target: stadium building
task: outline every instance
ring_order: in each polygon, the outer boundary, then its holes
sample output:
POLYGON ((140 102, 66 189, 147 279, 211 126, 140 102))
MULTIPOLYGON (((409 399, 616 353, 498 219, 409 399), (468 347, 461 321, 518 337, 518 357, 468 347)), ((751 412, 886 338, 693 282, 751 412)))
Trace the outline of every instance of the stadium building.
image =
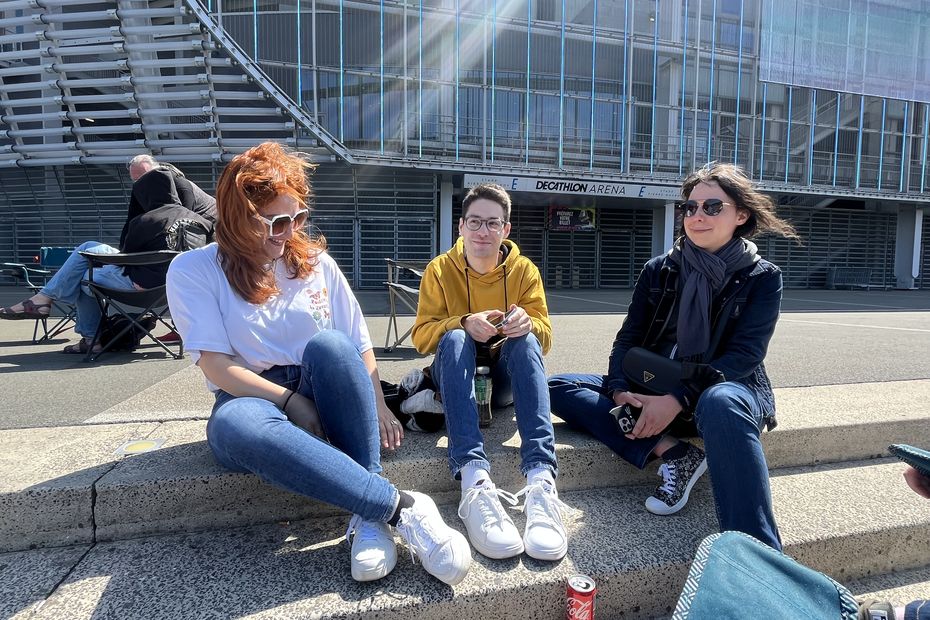
POLYGON ((380 287, 385 277, 384 258, 426 259, 452 244, 462 192, 482 180, 497 180, 513 192, 514 238, 543 271, 549 288, 630 288, 643 262, 669 245, 676 228, 673 205, 681 177, 709 160, 736 162, 772 195, 806 240, 801 246, 779 239, 759 239, 762 253, 784 268, 787 287, 825 287, 849 266, 876 287, 930 287, 928 138, 930 133, 930 0, 288 0, 4 0, 0 5, 0 261, 28 261, 43 245, 69 245, 88 239, 116 241, 123 221, 131 182, 124 164, 140 152, 174 164, 211 192, 226 160, 261 140, 275 140, 314 155, 315 224, 328 236, 332 252, 357 288, 380 287))

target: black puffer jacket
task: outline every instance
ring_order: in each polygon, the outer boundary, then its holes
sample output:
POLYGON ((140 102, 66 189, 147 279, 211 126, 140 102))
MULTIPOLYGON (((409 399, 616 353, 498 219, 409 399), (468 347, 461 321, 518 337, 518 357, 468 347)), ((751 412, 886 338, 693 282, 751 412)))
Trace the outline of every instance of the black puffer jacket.
POLYGON ((216 210, 215 199, 185 177, 183 173, 172 165, 160 164, 158 168, 151 170, 136 181, 133 186, 126 220, 120 238, 120 249, 127 251, 124 247, 130 224, 136 217, 153 210, 172 205, 183 207, 193 212, 209 222, 209 234, 211 241, 216 218, 216 210))
MULTIPOLYGON (((128 253, 163 250, 172 250, 181 251, 206 245, 213 227, 212 222, 188 209, 178 205, 168 205, 151 210, 136 217, 127 224, 126 235, 120 251, 128 253)), ((153 288, 165 284, 168 263, 163 265, 125 267, 124 272, 134 282, 144 288, 153 288)))

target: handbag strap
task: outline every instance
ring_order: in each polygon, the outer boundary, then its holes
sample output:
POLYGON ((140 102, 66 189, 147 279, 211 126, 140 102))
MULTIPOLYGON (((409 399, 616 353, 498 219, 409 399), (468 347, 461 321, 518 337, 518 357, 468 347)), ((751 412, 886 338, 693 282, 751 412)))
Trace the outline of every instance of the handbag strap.
MULTIPOLYGON (((641 346, 649 350, 655 345, 670 320, 674 307, 678 300, 678 271, 668 268, 663 275, 662 287, 663 291, 650 324, 643 339, 641 346)), ((701 356, 699 363, 707 363, 712 359, 721 340, 726 323, 737 297, 734 293, 718 314, 718 319, 713 329, 707 350, 701 356)))

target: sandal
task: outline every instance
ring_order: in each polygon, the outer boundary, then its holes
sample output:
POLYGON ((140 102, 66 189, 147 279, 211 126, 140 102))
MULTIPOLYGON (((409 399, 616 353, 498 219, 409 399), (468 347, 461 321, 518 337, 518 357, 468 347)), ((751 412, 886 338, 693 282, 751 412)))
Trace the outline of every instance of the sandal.
POLYGON ((0 308, 0 319, 13 320, 42 319, 49 317, 51 309, 51 303, 41 304, 35 304, 31 299, 27 299, 21 302, 23 309, 22 311, 15 311, 10 307, 6 307, 0 308), (44 312, 39 311, 44 308, 44 312))
MULTIPOLYGON (((63 353, 70 354, 87 354, 90 347, 89 342, 83 338, 75 344, 66 345, 62 350, 63 353)), ((100 353, 103 347, 99 344, 93 348, 93 353, 100 353)))

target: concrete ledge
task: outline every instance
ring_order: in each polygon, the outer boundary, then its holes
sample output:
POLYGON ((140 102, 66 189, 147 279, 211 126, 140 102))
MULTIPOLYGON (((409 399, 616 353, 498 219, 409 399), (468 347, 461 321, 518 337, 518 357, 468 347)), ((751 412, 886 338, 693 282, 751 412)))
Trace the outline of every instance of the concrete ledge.
POLYGON ((920 599, 930 599, 930 567, 925 567, 900 572, 870 576, 859 579, 847 584, 851 591, 860 596, 886 601, 903 606, 912 601, 920 599))
MULTIPOLYGON (((8 538, 0 538, 0 551, 90 540, 95 531, 97 540, 107 541, 159 533, 205 530, 336 514, 334 508, 275 489, 252 476, 228 472, 215 462, 205 441, 205 420, 141 424, 86 426, 67 430, 74 457, 46 444, 61 433, 54 429, 7 431, 0 435, 0 446, 7 446, 5 471, 14 481, 0 481, 0 506, 6 505, 0 524, 9 517, 23 526, 7 526, 8 538), (143 436, 166 440, 162 449, 117 461, 110 452, 124 440, 143 436), (37 455, 39 463, 54 459, 55 469, 40 466, 22 474, 12 467, 21 468, 37 455), (88 458, 107 463, 103 470, 87 469, 88 458), (43 530, 24 538, 23 531, 41 522, 43 530), (56 478, 78 494, 70 496, 56 486, 56 478), (26 476, 32 484, 15 483, 17 475, 26 476), (25 439, 44 432, 47 441, 25 439), (91 515, 91 487, 96 495, 91 515), (74 523, 82 526, 78 532, 71 532, 74 523)), ((776 390, 780 409, 778 430, 763 435, 769 465, 772 469, 871 458, 885 454, 888 444, 930 436, 930 411, 922 404, 930 401, 930 380, 786 389, 776 390)), ((561 491, 653 483, 656 469, 636 470, 594 439, 556 424, 561 491)), ((384 456, 385 475, 401 488, 414 488, 434 495, 439 502, 455 502, 458 488, 448 473, 445 435, 408 433, 400 452, 384 456)), ((519 473, 519 441, 513 420, 500 415, 485 436, 495 480, 503 489, 518 490, 524 482, 519 473)))
MULTIPOLYGON (((563 499, 580 513, 572 523, 568 557, 558 563, 541 563, 524 556, 496 562, 477 555, 466 581, 452 589, 427 576, 400 547, 398 566, 388 578, 367 584, 354 583, 349 574, 348 547, 343 538, 346 516, 293 523, 98 544, 32 618, 64 618, 145 617, 151 619, 185 617, 319 618, 437 619, 491 617, 515 613, 521 618, 564 618, 565 577, 580 572, 594 577, 598 587, 598 618, 636 618, 667 617, 676 602, 697 543, 716 528, 708 483, 702 480, 685 510, 669 518, 647 514, 641 503, 651 488, 640 486, 562 493, 563 499)), ((843 580, 857 579, 893 561, 902 567, 930 557, 930 514, 899 479, 903 465, 890 461, 786 472, 773 477, 773 495, 788 553, 843 580), (863 502, 860 497, 881 493, 882 502, 863 502)), ((462 530, 453 506, 443 508, 448 523, 462 530)), ((523 517, 517 512, 515 519, 522 529, 523 517)))
POLYGON ((129 440, 143 438, 157 426, 153 424, 129 424, 117 426, 50 428, 0 431, 0 546, 0 551, 23 549, 39 546, 64 545, 94 541, 93 487, 96 481, 115 466, 120 457, 113 454, 117 447, 129 440))

